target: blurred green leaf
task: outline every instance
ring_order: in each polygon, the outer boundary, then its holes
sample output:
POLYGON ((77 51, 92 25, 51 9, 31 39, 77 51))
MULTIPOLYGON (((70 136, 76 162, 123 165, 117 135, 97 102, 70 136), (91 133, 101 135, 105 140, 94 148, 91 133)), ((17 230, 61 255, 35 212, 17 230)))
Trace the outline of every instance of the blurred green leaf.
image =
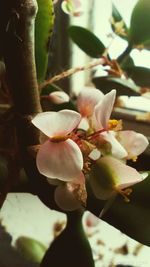
MULTIPOLYGON (((150 234, 149 236, 150 228, 150 171, 149 176, 142 182, 137 184, 132 187, 133 191, 130 197, 130 202, 126 203, 122 197, 118 196, 108 211, 107 211, 102 219, 104 220, 132 238, 150 247, 150 234)), ((98 216, 101 210, 104 205, 104 201, 100 201, 96 198, 92 198, 92 204, 88 203, 89 208, 94 214, 98 216), (92 210, 94 206, 95 210, 92 210)))
POLYGON ((15 246, 18 252, 27 260, 31 262, 40 263, 42 260, 46 252, 46 247, 40 242, 34 239, 27 237, 22 236, 18 238, 15 243, 15 246))
POLYGON ((12 247, 11 241, 12 243, 12 238, 11 236, 1 224, 0 222, 0 267, 39 267, 39 264, 34 262, 34 263, 27 260, 19 254, 13 246, 12 247))
POLYGON ((80 50, 81 49, 87 54, 91 57, 95 58, 99 58, 104 52, 105 51, 105 47, 101 41, 90 31, 82 27, 76 26, 73 26, 69 27, 69 35, 74 43, 79 46, 80 50))
POLYGON ((148 68, 137 66, 131 66, 133 67, 128 67, 127 66, 126 71, 129 77, 131 77, 137 85, 144 87, 150 87, 150 69, 148 68))
POLYGON ((125 70, 131 67, 134 67, 134 63, 133 59, 129 56, 127 56, 120 65, 123 70, 125 70))
POLYGON ((54 18, 53 1, 51 0, 45 0, 43 5, 43 0, 37 0, 38 6, 38 11, 37 16, 35 22, 35 52, 36 66, 38 82, 41 83, 45 78, 46 73, 47 69, 48 60, 49 44, 50 39, 52 32, 54 22, 54 18))
POLYGON ((119 78, 111 76, 107 76, 103 77, 97 77, 93 78, 93 83, 95 84, 96 88, 100 89, 104 94, 105 94, 112 90, 112 89, 116 89, 117 90, 117 94, 118 96, 122 95, 135 96, 139 95, 139 91, 140 89, 131 79, 127 79, 119 78))
POLYGON ((112 29, 117 35, 126 40, 128 40, 128 29, 120 13, 114 4, 112 4, 112 14, 111 25, 112 29))
POLYGON ((148 0, 139 0, 135 6, 133 10, 131 18, 130 31, 130 42, 134 45, 142 45, 148 41, 150 40, 150 1, 148 0))

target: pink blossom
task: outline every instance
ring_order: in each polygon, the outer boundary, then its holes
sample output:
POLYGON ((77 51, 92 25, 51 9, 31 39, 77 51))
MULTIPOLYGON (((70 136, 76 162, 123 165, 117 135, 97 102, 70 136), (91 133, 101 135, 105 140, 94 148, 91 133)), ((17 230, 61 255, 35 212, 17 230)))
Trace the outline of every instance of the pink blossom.
POLYGON ((89 122, 90 118, 93 114, 95 106, 102 100, 104 96, 102 92, 99 90, 95 88, 91 87, 85 87, 81 89, 81 91, 78 96, 77 101, 77 106, 78 110, 80 113, 82 117, 82 119, 79 125, 79 128, 86 130, 88 130, 89 126, 89 122))
POLYGON ((108 130, 108 125, 109 121, 113 108, 116 96, 116 90, 112 90, 112 91, 105 95, 104 96, 101 102, 100 100, 97 105, 95 107, 93 115, 93 125, 96 131, 103 129, 108 130))
POLYGON ((68 211, 72 211, 76 209, 81 208, 82 201, 80 198, 80 196, 77 197, 77 193, 80 189, 81 192, 81 188, 84 188, 85 180, 84 174, 81 172, 79 176, 70 183, 71 182, 61 184, 56 188, 54 197, 55 199, 56 204, 63 210, 68 211))
POLYGON ((117 138, 122 146, 126 149, 127 153, 127 159, 131 159, 136 160, 136 157, 142 153, 144 152, 147 147, 149 143, 147 138, 142 134, 138 133, 134 131, 129 130, 127 131, 119 131, 117 134, 116 132, 117 138))
POLYGON ((85 87, 81 89, 81 91, 78 96, 77 103, 77 107, 79 111, 83 118, 84 117, 89 117, 93 115, 94 109, 97 104, 104 98, 104 94, 99 90, 95 88, 91 87, 85 87))
POLYGON ((81 5, 81 1, 79 0, 63 0, 61 6, 63 11, 67 14, 69 14, 73 16, 80 16, 82 14, 81 7, 82 9, 81 5))
POLYGON ((60 91, 56 91, 49 94, 49 99, 52 103, 56 104, 60 104, 64 103, 69 102, 69 98, 68 94, 64 93, 66 92, 60 91))
POLYGON ((110 198, 115 192, 121 193, 123 196, 123 192, 122 190, 126 188, 142 181, 144 177, 133 168, 129 166, 128 166, 119 160, 114 158, 110 156, 105 156, 100 158, 97 162, 96 173, 94 171, 90 177, 90 182, 94 195, 99 199, 106 200, 110 198), (100 173, 100 175, 96 174, 100 173))
POLYGON ((83 167, 83 159, 82 154, 79 147, 74 141, 70 139, 70 134, 78 125, 81 119, 80 114, 74 111, 68 110, 63 110, 58 112, 44 112, 37 115, 32 121, 33 124, 45 134, 49 138, 46 142, 41 145, 36 158, 37 167, 40 173, 47 177, 55 179, 55 178, 64 181, 71 181, 75 178, 79 176, 83 167))

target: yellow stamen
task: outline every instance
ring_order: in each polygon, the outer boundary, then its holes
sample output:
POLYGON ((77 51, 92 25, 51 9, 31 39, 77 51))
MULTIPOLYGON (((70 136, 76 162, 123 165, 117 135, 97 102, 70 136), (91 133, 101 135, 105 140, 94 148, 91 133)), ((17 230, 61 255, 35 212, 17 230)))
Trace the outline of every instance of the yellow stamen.
POLYGON ((136 162, 138 158, 137 156, 133 156, 132 159, 133 162, 136 162))
POLYGON ((112 130, 113 129, 118 125, 119 121, 117 120, 109 120, 108 125, 109 130, 112 130))
POLYGON ((128 189, 123 190, 117 187, 115 189, 116 192, 123 196, 125 202, 130 202, 130 200, 128 196, 132 193, 132 189, 130 188, 126 188, 128 189))

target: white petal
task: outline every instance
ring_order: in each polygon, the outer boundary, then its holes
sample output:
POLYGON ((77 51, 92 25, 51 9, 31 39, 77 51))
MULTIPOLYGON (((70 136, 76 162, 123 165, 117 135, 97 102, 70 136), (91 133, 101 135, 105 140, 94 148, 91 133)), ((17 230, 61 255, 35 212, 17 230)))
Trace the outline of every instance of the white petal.
POLYGON ((93 151, 89 154, 89 158, 93 160, 96 160, 100 158, 101 154, 101 152, 97 149, 93 149, 93 151))
POLYGON ((87 118, 85 117, 83 117, 80 122, 78 126, 78 128, 86 131, 89 129, 89 123, 87 118))
POLYGON ((95 165, 96 166, 93 165, 92 171, 90 174, 89 181, 94 194, 98 199, 106 200, 114 196, 114 195, 117 191, 117 189, 124 189, 137 183, 143 181, 143 178, 135 169, 128 166, 121 162, 121 161, 110 156, 104 156, 99 159, 95 165))
POLYGON ((50 101, 55 104, 60 104, 64 103, 69 102, 69 98, 68 94, 64 93, 66 92, 60 91, 56 91, 51 93, 50 92, 49 97, 50 101))
POLYGON ((71 191, 69 191, 67 185, 61 185, 63 186, 58 186, 55 191, 55 195, 54 196, 56 204, 63 210, 70 211, 72 211, 81 207, 81 203, 76 199, 71 191))
POLYGON ((128 154, 127 159, 131 159, 141 154, 145 150, 149 143, 147 138, 142 134, 133 131, 127 130, 129 131, 119 131, 118 134, 118 139, 119 141, 124 147, 127 150, 128 154))
POLYGON ((77 127, 81 119, 81 118, 80 114, 74 111, 68 110, 61 110, 63 111, 55 112, 44 112, 37 115, 36 115, 32 121, 32 123, 46 135, 50 137, 57 136, 63 136, 69 134, 73 129, 77 127))
POLYGON ((51 178, 55 178, 64 181, 71 181, 75 178, 79 176, 83 167, 83 159, 82 154, 77 144, 71 140, 69 139, 63 142, 54 143, 54 142, 47 141, 42 145, 41 146, 37 154, 37 161, 36 159, 38 169, 40 173, 47 177, 51 178))
POLYGON ((93 114, 94 108, 97 104, 98 102, 102 100, 104 96, 102 92, 99 90, 95 88, 91 87, 84 87, 81 91, 78 97, 77 101, 77 105, 78 109, 82 116, 87 117, 91 116, 93 114))
POLYGON ((133 168, 129 166, 128 166, 121 162, 121 161, 109 156, 106 156, 100 159, 101 163, 105 164, 105 165, 112 174, 112 177, 114 177, 115 185, 122 189, 123 189, 130 186, 142 181, 143 179, 142 175, 136 171, 137 170, 133 168))
POLYGON ((81 9, 81 2, 78 0, 64 0, 61 5, 62 10, 67 14, 69 14, 75 16, 80 16, 78 15, 82 14, 81 9))
POLYGON ((95 106, 94 114, 93 116, 93 120, 94 126, 97 131, 104 128, 105 129, 107 129, 109 120, 111 115, 112 110, 114 105, 116 94, 116 90, 112 90, 112 91, 105 95, 102 101, 95 106))
POLYGON ((123 159, 123 158, 127 157, 127 152, 124 148, 118 141, 115 137, 115 133, 112 131, 108 131, 110 132, 105 132, 100 135, 103 136, 104 140, 105 140, 110 143, 111 147, 111 154, 115 157, 119 159, 123 159))

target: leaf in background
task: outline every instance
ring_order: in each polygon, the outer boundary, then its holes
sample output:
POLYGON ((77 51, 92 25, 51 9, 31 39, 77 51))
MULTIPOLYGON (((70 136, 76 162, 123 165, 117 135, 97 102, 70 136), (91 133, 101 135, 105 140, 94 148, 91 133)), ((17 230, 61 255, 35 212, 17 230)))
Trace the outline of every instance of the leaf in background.
POLYGON ((69 35, 74 43, 79 46, 80 49, 82 50, 91 57, 95 58, 99 58, 104 52, 105 51, 105 47, 101 41, 90 31, 82 27, 76 26, 72 26, 70 27, 69 28, 69 35))
POLYGON ((139 0, 135 6, 132 13, 130 27, 130 35, 129 33, 130 42, 134 45, 142 45, 148 41, 150 40, 150 1, 148 0, 139 0))
POLYGON ((0 224, 0 267, 39 267, 39 264, 35 263, 33 263, 23 258, 15 249, 11 244, 12 238, 10 234, 6 232, 5 228, 0 224))
POLYGON ((113 89, 116 89, 117 91, 117 95, 119 96, 121 95, 136 96, 140 95, 140 89, 131 79, 127 79, 119 78, 111 76, 106 76, 104 77, 97 77, 93 78, 93 83, 95 84, 96 88, 100 89, 104 94, 108 93, 109 92, 113 89))
POLYGON ((15 245, 16 250, 27 260, 31 262, 40 263, 42 260, 46 252, 47 248, 40 242, 34 239, 27 237, 21 236, 16 240, 15 245))
POLYGON ((111 25, 112 29, 117 35, 126 40, 128 40, 128 29, 123 19, 118 10, 115 6, 116 5, 112 4, 112 12, 111 25))
POLYGON ((137 66, 132 66, 134 67, 130 67, 126 68, 126 73, 127 71, 128 76, 132 78, 136 84, 142 87, 150 87, 150 69, 148 68, 137 66))
POLYGON ((125 70, 131 67, 131 68, 134 67, 134 63, 133 59, 129 56, 127 56, 120 65, 123 70, 125 70))
MULTIPOLYGON (((150 231, 150 171, 149 176, 142 182, 137 184, 132 187, 133 191, 130 197, 130 202, 128 203, 125 202, 122 197, 118 196, 108 211, 107 211, 102 219, 132 238, 144 244, 145 245, 150 246, 150 235, 148 234, 150 231)), ((104 205, 104 201, 100 201, 93 197, 93 199, 89 200, 88 207, 91 212, 98 216, 99 216, 101 210, 104 205), (94 206, 95 210, 92 210, 94 206)))
POLYGON ((41 83, 45 78, 46 73, 47 69, 48 60, 49 44, 50 38, 52 33, 54 21, 54 17, 53 2, 52 0, 37 0, 38 6, 38 11, 37 16, 35 22, 35 51, 36 65, 38 82, 41 83))

